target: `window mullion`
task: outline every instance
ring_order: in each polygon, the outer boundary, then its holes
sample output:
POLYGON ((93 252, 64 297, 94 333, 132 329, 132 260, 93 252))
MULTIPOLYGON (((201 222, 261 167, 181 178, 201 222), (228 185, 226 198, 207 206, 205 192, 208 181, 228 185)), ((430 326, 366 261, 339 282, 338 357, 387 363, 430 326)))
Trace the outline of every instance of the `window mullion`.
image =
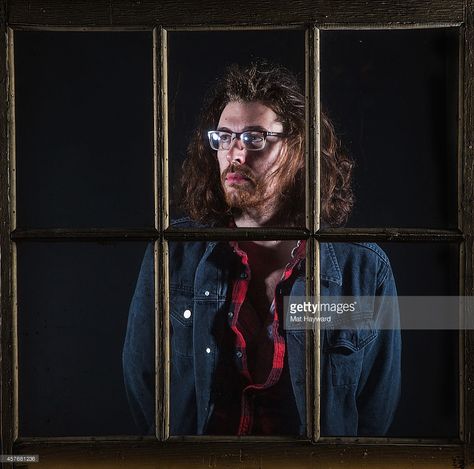
MULTIPOLYGON (((464 49, 463 88, 464 97, 463 108, 463 137, 462 141, 463 161, 462 185, 463 189, 462 200, 462 217, 461 224, 465 238, 462 256, 464 274, 462 283, 464 296, 474 296, 473 278, 474 268, 474 212, 473 207, 474 191, 474 80, 472 72, 474 65, 474 54, 473 50, 474 38, 474 0, 465 0, 466 21, 464 28, 464 49)), ((465 462, 466 466, 470 465, 474 459, 474 446, 472 438, 474 423, 474 394, 471 383, 474 372, 474 330, 465 330, 461 339, 464 346, 464 358, 461 362, 461 369, 464 376, 462 391, 464 395, 461 401, 463 431, 461 435, 465 440, 465 462)), ((474 313, 474 311, 465 310, 464 313, 467 318, 474 313)))
MULTIPOLYGON (((320 288, 319 281, 319 247, 314 235, 319 229, 320 225, 320 103, 319 80, 319 29, 313 25, 307 32, 306 59, 306 95, 307 99, 306 116, 306 187, 307 201, 306 205, 307 222, 312 235, 309 242, 307 269, 307 294, 311 297, 318 297, 320 288)), ((315 322, 316 328, 308 333, 306 360, 307 360, 307 388, 308 428, 312 441, 317 441, 320 436, 320 404, 319 400, 320 374, 320 344, 319 323, 315 322)))
POLYGON ((166 95, 167 91, 166 60, 166 37, 163 28, 155 27, 153 31, 153 72, 154 94, 154 196, 155 226, 159 235, 154 244, 154 266, 155 342, 155 418, 156 438, 161 441, 168 437, 169 394, 168 389, 169 363, 167 301, 168 294, 167 259, 167 249, 163 235, 163 231, 168 222, 167 146, 167 102, 166 95))

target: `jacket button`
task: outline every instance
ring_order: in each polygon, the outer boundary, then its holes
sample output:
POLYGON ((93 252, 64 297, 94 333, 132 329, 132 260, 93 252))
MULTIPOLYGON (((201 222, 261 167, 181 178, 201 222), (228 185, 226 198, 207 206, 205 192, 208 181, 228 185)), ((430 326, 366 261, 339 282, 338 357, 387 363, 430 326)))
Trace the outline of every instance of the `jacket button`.
POLYGON ((247 278, 247 274, 244 272, 240 274, 240 278, 245 279, 247 278))
POLYGON ((240 358, 242 357, 242 352, 241 351, 237 351, 236 354, 237 357, 240 358))
POLYGON ((206 349, 206 353, 209 354, 210 354, 211 350, 209 347, 207 348, 206 349))
POLYGON ((191 311, 188 309, 184 311, 183 315, 185 319, 189 319, 191 316, 191 311))
POLYGON ((210 294, 210 292, 206 290, 204 293, 205 296, 209 296, 210 294))
POLYGON ((231 318, 232 318, 234 314, 231 310, 228 314, 228 317, 231 318))

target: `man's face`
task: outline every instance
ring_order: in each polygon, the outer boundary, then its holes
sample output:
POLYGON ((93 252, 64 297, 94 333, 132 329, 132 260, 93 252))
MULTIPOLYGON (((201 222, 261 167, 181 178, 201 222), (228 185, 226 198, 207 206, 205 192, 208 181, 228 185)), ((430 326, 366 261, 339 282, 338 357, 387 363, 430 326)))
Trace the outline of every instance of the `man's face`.
MULTIPOLYGON (((228 150, 218 150, 217 154, 220 170, 222 184, 228 205, 232 208, 243 210, 259 208, 274 202, 279 192, 275 179, 270 182, 269 177, 279 166, 279 157, 283 147, 283 138, 267 136, 265 147, 261 150, 255 151, 247 150, 240 139, 235 138, 228 150)), ((231 102, 223 109, 218 125, 217 130, 241 133, 248 130, 256 130, 276 132, 283 132, 283 126, 274 111, 260 102, 231 102)))

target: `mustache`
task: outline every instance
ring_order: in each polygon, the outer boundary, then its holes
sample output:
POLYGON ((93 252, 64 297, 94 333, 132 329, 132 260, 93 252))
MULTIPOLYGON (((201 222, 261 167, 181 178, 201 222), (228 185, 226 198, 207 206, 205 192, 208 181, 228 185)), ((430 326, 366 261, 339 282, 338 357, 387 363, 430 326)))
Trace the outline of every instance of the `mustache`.
POLYGON ((247 167, 239 165, 234 164, 236 163, 231 163, 228 167, 222 174, 222 180, 224 181, 228 174, 230 173, 234 173, 239 174, 248 179, 255 184, 256 183, 256 179, 251 170, 247 167))

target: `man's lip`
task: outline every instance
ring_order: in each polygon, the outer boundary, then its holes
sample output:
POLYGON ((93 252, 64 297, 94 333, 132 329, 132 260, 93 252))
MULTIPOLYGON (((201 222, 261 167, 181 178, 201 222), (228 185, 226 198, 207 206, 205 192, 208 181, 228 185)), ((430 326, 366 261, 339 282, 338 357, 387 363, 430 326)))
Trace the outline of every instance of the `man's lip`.
POLYGON ((250 179, 244 175, 240 173, 233 172, 227 174, 225 180, 229 182, 240 182, 247 181, 250 179))

